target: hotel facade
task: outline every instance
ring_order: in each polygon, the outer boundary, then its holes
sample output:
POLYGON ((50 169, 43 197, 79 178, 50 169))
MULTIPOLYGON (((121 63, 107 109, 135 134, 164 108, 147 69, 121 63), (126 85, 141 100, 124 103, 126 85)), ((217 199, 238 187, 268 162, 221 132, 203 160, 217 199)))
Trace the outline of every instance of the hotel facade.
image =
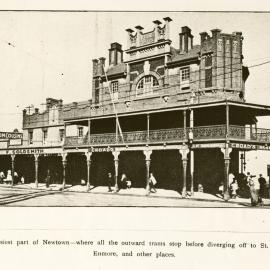
POLYGON ((132 187, 149 189, 149 173, 153 173, 158 182, 157 187, 179 191, 184 198, 189 191, 192 195, 200 183, 205 192, 215 193, 223 182, 225 199, 229 199, 229 173, 239 174, 245 172, 245 152, 255 150, 269 150, 270 138, 270 130, 257 128, 257 117, 270 115, 270 106, 246 103, 245 94, 245 82, 249 75, 248 67, 244 67, 242 53, 243 37, 241 32, 225 33, 218 29, 200 33, 200 44, 194 44, 191 28, 182 26, 177 49, 171 45, 170 32, 171 19, 167 16, 162 22, 158 20, 153 22, 153 29, 146 33, 141 25, 126 31, 127 43, 125 49, 118 41, 111 44, 107 56, 92 60, 92 99, 81 102, 66 104, 61 100, 46 98, 46 110, 41 112, 37 109, 31 112, 23 110, 23 132, 21 145, 3 145, 0 151, 3 170, 9 167, 23 175, 27 182, 43 182, 46 176, 46 171, 50 168, 55 182, 64 185, 80 185, 82 178, 86 181, 87 187, 107 184, 107 175, 110 171, 114 176, 116 188, 122 172, 132 181, 132 187))

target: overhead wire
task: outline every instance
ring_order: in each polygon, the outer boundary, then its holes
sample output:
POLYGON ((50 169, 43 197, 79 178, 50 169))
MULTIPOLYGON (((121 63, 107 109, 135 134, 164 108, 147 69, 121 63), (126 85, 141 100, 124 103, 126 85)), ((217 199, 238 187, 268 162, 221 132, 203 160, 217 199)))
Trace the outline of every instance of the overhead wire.
MULTIPOLYGON (((242 66, 241 68, 235 69, 225 72, 219 73, 221 74, 212 75, 212 79, 213 79, 226 75, 234 73, 240 71, 242 71, 242 66)), ((264 65, 270 63, 270 60, 261 63, 248 66, 246 67, 251 68, 252 68, 264 65)), ((200 78, 200 79, 190 81, 189 84, 190 85, 200 82, 204 82, 208 79, 204 78, 200 78)), ((139 97, 136 93, 130 93, 128 97, 130 98, 139 97)), ((105 103, 110 101, 111 100, 110 96, 109 98, 102 99, 102 103, 105 103)), ((173 84, 170 84, 169 87, 172 87, 180 85, 182 83, 177 83, 173 84)), ((169 79, 171 77, 171 78, 180 76, 180 74, 173 74, 175 75, 169 75, 169 79)), ((212 67, 212 69, 219 69, 219 68, 224 70, 224 67, 226 67, 226 66, 221 66, 223 67, 212 67)), ((199 71, 193 71, 189 73, 192 74, 199 74, 199 71)), ((125 88, 125 86, 129 86, 129 84, 121 84, 121 87, 125 88)), ((242 75, 236 76, 234 74, 234 78, 238 78, 243 76, 242 75)), ((227 67, 230 67, 232 65, 228 65, 227 67)), ((238 65, 240 65, 240 63, 235 64, 238 65)), ((229 78, 224 78, 227 79, 231 79, 229 78)), ((103 88, 105 88, 104 86, 103 88)))
POLYGON ((122 131, 119 120, 117 111, 115 105, 112 91, 108 80, 107 73, 105 70, 105 69, 104 65, 103 68, 105 74, 106 80, 108 84, 108 88, 110 93, 111 101, 113 105, 113 109, 116 119, 116 123, 117 123, 116 125, 120 133, 120 136, 124 144, 124 139, 122 131))
MULTIPOLYGON (((242 70, 242 68, 240 69, 233 70, 229 72, 216 75, 212 75, 212 78, 219 77, 219 76, 223 76, 226 74, 230 74, 234 72, 242 70)), ((252 68, 264 65, 270 63, 270 61, 266 61, 261 63, 248 66, 248 68, 252 68)), ((109 89, 110 93, 110 97, 108 99, 104 99, 103 98, 102 103, 105 103, 105 101, 111 101, 112 99, 111 93, 112 95, 112 93, 110 88, 109 89)), ((202 81, 204 81, 206 80, 202 78, 198 80, 194 80, 190 82, 190 84, 202 81)), ((3 113, 1 115, 19 115, 22 113, 3 113)), ((182 83, 177 83, 173 84, 170 84, 169 87, 172 87, 180 85, 182 83)), ((113 101, 114 112, 115 111, 118 119, 118 115, 116 111, 115 104, 113 101)), ((134 94, 129 95, 129 97, 137 96, 135 92, 134 94)), ((177 75, 169 75, 174 77, 179 76, 179 74, 175 74, 177 75)), ((39 120, 35 122, 47 122, 45 121, 41 121, 39 120)), ((237 76, 236 76, 233 78, 241 77, 241 75, 237 76)), ((111 86, 108 84, 108 88, 109 87, 111 86)), ((108 78, 107 77, 107 81, 108 83, 108 78)), ((100 104, 103 105, 107 105, 105 104, 100 104)), ((120 124, 119 122, 117 125, 120 124)), ((207 98, 209 98, 208 96, 207 98)))
MULTIPOLYGON (((60 71, 61 70, 55 67, 55 66, 41 58, 36 56, 29 52, 25 50, 20 48, 21 50, 29 56, 38 60, 44 64, 49 66, 58 71, 60 71)), ((108 83, 108 86, 110 94, 110 98, 101 100, 103 104, 104 103, 108 101, 112 101, 117 120, 117 124, 119 128, 120 133, 121 133, 121 129, 119 121, 114 102, 112 97, 112 93, 110 88, 110 84, 108 83)), ((229 74, 242 70, 242 66, 241 68, 237 69, 230 70, 229 72, 224 72, 220 74, 214 75, 212 75, 212 79, 216 77, 223 76, 229 74)), ((211 67, 214 69, 226 69, 226 67, 231 67, 231 68, 235 65, 239 65, 243 63, 229 63, 228 65, 224 65, 219 67, 211 67)), ((14 43, 0 38, 0 40, 9 46, 19 49, 14 43)), ((270 60, 264 62, 248 66, 246 67, 251 68, 252 68, 264 65, 270 63, 270 60)), ((206 80, 205 78, 201 78, 199 79, 190 81, 190 85, 198 82, 202 82, 206 80)), ((228 58, 231 60, 236 60, 241 58, 237 58, 227 57, 225 56, 225 59, 228 58)), ((5 113, 1 115, 15 115, 18 113, 5 113)), ((175 84, 170 84, 170 87, 172 87, 180 84, 179 83, 175 84)), ((134 96, 137 96, 136 93, 128 96, 131 98, 134 96)), ((190 74, 194 73, 198 73, 198 71, 191 71, 190 74)), ((106 73, 106 71, 105 73, 107 83, 108 81, 108 77, 106 73)), ((62 71, 58 73, 63 76, 64 74, 62 71)), ((266 57, 264 58, 256 58, 259 59, 269 59, 266 57)), ((173 76, 179 76, 179 74, 175 74, 177 75, 170 75, 173 76)), ((121 85, 124 87, 124 84, 121 85)), ((224 56, 219 56, 223 57, 224 59, 224 56)), ((103 66, 104 70, 105 71, 105 69, 103 66)), ((233 77, 236 78, 236 76, 233 77)))

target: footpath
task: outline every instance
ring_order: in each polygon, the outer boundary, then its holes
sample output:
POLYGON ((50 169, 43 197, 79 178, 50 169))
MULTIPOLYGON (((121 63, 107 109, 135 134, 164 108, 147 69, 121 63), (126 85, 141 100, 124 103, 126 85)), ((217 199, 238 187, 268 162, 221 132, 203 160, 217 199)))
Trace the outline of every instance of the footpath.
MULTIPOLYGON (((89 190, 86 186, 77 185, 73 186, 69 185, 66 185, 64 191, 61 184, 51 184, 48 189, 44 183, 39 183, 37 188, 35 183, 23 184, 12 186, 5 184, 0 184, 0 188, 16 190, 35 191, 60 192, 58 191, 69 192, 81 193, 106 194, 112 194, 120 196, 129 196, 162 198, 196 200, 196 201, 213 202, 224 202, 223 198, 218 194, 212 194, 200 192, 195 192, 192 197, 189 193, 184 199, 177 191, 171 190, 161 189, 157 189, 156 193, 151 192, 148 196, 145 189, 141 188, 121 189, 116 193, 114 189, 112 192, 108 192, 108 187, 104 186, 96 186, 98 187, 90 186, 89 190)), ((238 197, 235 199, 230 199, 227 203, 241 204, 243 205, 250 206, 250 198, 242 198, 238 197)), ((270 199, 263 198, 263 205, 270 207, 270 199)), ((211 207, 211 204, 208 206, 211 207)))

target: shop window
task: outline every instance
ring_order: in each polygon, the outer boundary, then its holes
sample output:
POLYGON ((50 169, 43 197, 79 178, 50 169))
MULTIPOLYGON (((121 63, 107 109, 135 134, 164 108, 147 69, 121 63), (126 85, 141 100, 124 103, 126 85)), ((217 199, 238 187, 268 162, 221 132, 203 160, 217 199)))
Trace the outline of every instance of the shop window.
POLYGON ((159 87, 159 83, 155 76, 149 75, 148 75, 144 77, 138 82, 136 89, 136 95, 139 96, 144 95, 148 95, 153 94, 153 92, 154 88, 158 88, 159 87))

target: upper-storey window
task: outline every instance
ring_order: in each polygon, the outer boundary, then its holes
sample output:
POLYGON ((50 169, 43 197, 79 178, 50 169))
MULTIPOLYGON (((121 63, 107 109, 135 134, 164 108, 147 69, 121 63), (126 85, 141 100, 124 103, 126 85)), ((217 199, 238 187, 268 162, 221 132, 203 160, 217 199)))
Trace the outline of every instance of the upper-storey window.
POLYGON ((119 86, 118 81, 115 81, 111 83, 112 98, 114 102, 115 101, 119 99, 118 98, 119 86))
POLYGON ((42 137, 43 141, 43 143, 44 145, 47 141, 48 134, 48 130, 46 129, 44 129, 43 132, 43 139, 42 137))
POLYGON ((181 82, 185 82, 188 81, 189 83, 190 77, 190 68, 188 67, 184 67, 186 68, 183 68, 179 71, 181 71, 181 82))
POLYGON ((153 89, 159 87, 159 85, 158 81, 155 77, 151 75, 146 75, 148 76, 144 76, 138 83, 136 89, 136 94, 137 96, 144 95, 148 95, 153 93, 153 89))
POLYGON ((95 87, 94 91, 95 95, 95 103, 99 103, 100 99, 100 88, 99 90, 100 84, 99 79, 95 79, 95 85, 94 83, 95 87))
POLYGON ((208 87, 212 87, 212 57, 211 55, 207 55, 206 57, 205 55, 205 85, 206 89, 208 87))
POLYGON ((33 132, 34 131, 30 130, 28 132, 28 140, 29 144, 33 144, 33 132))
POLYGON ((64 139, 65 130, 63 129, 59 129, 59 136, 61 143, 64 139))
POLYGON ((190 88, 190 67, 188 66, 189 67, 184 67, 180 69, 180 77, 181 83, 180 81, 181 86, 181 90, 189 90, 190 88))
POLYGON ((212 68, 208 69, 206 69, 205 72, 205 85, 206 89, 208 87, 212 87, 212 68))
POLYGON ((83 127, 78 127, 78 137, 83 137, 83 127))

